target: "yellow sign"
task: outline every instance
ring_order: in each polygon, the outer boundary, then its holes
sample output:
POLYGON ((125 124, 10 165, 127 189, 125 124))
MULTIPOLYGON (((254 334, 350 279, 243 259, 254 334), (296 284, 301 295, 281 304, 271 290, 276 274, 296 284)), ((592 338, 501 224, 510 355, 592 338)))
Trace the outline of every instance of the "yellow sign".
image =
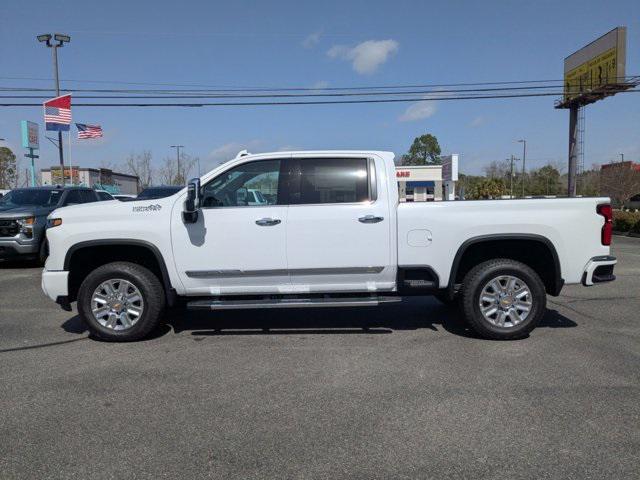
POLYGON ((617 48, 612 48, 606 52, 583 64, 566 73, 564 78, 565 96, 565 101, 603 86, 618 83, 617 66, 617 48))

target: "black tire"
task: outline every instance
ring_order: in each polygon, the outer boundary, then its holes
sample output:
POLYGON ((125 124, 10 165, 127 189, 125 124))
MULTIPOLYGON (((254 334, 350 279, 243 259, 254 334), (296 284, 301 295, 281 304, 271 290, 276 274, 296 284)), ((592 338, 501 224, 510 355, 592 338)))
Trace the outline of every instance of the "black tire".
POLYGON ((461 295, 461 304, 464 317, 472 328, 481 336, 488 339, 508 340, 526 337, 537 325, 546 312, 546 294, 543 282, 535 271, 523 263, 508 259, 494 259, 480 264, 469 271, 464 278, 461 295), (486 284, 493 279, 503 275, 508 275, 524 281, 529 288, 531 295, 531 307, 529 313, 522 322, 512 326, 503 327, 495 325, 485 318, 481 311, 479 303, 482 291, 486 284))
POLYGON ((93 335, 102 339, 112 341, 133 341, 145 338, 160 324, 165 304, 165 293, 162 285, 156 275, 143 266, 128 262, 114 262, 99 267, 90 273, 81 284, 78 294, 78 311, 81 318, 85 323, 93 335), (91 304, 92 296, 98 286, 109 279, 123 279, 128 281, 140 291, 144 304, 144 308, 140 317, 132 326, 124 330, 117 330, 101 325, 92 313, 91 304))
POLYGON ((49 255, 49 246, 48 241, 45 237, 41 243, 39 250, 38 257, 39 262, 40 262, 43 266, 46 261, 49 255))

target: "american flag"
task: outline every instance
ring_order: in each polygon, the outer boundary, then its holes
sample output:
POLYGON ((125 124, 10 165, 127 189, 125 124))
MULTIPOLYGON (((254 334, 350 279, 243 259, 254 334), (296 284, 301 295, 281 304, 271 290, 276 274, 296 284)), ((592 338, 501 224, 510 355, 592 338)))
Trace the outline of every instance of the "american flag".
POLYGON ((78 130, 78 139, 98 138, 103 136, 103 132, 101 126, 97 125, 92 125, 76 123, 76 126, 78 130))
POLYGON ((71 95, 64 95, 44 102, 44 117, 46 126, 46 130, 59 130, 68 131, 71 123, 71 95))

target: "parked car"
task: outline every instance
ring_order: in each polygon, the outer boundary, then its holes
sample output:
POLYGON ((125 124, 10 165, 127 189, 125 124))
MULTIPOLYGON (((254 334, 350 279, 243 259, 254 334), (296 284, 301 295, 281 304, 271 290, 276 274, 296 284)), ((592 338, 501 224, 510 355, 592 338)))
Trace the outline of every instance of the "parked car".
POLYGON ((106 201, 115 200, 114 196, 108 192, 104 190, 96 190, 96 192, 98 196, 100 201, 106 201))
POLYGON ((2 189, 0 189, 0 198, 7 194, 10 190, 2 189))
POLYGON ((0 259, 19 256, 30 257, 37 257, 43 262, 47 255, 48 249, 45 233, 47 225, 47 215, 57 208, 72 205, 99 201, 97 193, 93 189, 81 187, 46 186, 14 189, 0 199, 0 259))
POLYGON ((140 192, 140 194, 134 200, 147 200, 164 198, 173 195, 178 192, 184 188, 184 186, 177 186, 170 185, 166 186, 160 186, 148 187, 140 192))
POLYGON ((557 296, 565 283, 591 285, 614 280, 615 257, 610 255, 612 209, 607 198, 460 201, 399 203, 393 153, 372 151, 315 151, 238 156, 191 183, 179 194, 164 198, 113 205, 107 210, 91 205, 55 211, 49 215, 51 252, 42 275, 42 290, 66 310, 76 300, 79 315, 94 335, 111 340, 135 340, 145 337, 161 322, 163 309, 183 299, 188 308, 202 310, 374 306, 401 301, 404 296, 434 295, 445 303, 458 302, 468 324, 485 338, 512 339, 526 336, 545 314, 547 295, 557 296), (263 188, 275 193, 266 205, 246 205, 246 192, 263 188))
POLYGON ((115 194, 114 193, 113 198, 121 201, 128 201, 132 200, 136 198, 136 195, 126 194, 115 194))

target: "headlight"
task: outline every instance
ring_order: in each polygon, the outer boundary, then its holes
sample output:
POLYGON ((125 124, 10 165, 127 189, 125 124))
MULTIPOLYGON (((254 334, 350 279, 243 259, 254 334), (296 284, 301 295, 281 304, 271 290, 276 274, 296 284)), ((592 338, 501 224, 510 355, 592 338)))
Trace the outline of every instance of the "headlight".
POLYGON ((59 226, 62 224, 62 219, 60 218, 49 218, 47 221, 47 228, 51 228, 59 226))
POLYGON ((24 218, 16 219, 16 223, 20 226, 20 232, 28 236, 33 236, 33 226, 35 222, 35 217, 28 217, 24 218))

